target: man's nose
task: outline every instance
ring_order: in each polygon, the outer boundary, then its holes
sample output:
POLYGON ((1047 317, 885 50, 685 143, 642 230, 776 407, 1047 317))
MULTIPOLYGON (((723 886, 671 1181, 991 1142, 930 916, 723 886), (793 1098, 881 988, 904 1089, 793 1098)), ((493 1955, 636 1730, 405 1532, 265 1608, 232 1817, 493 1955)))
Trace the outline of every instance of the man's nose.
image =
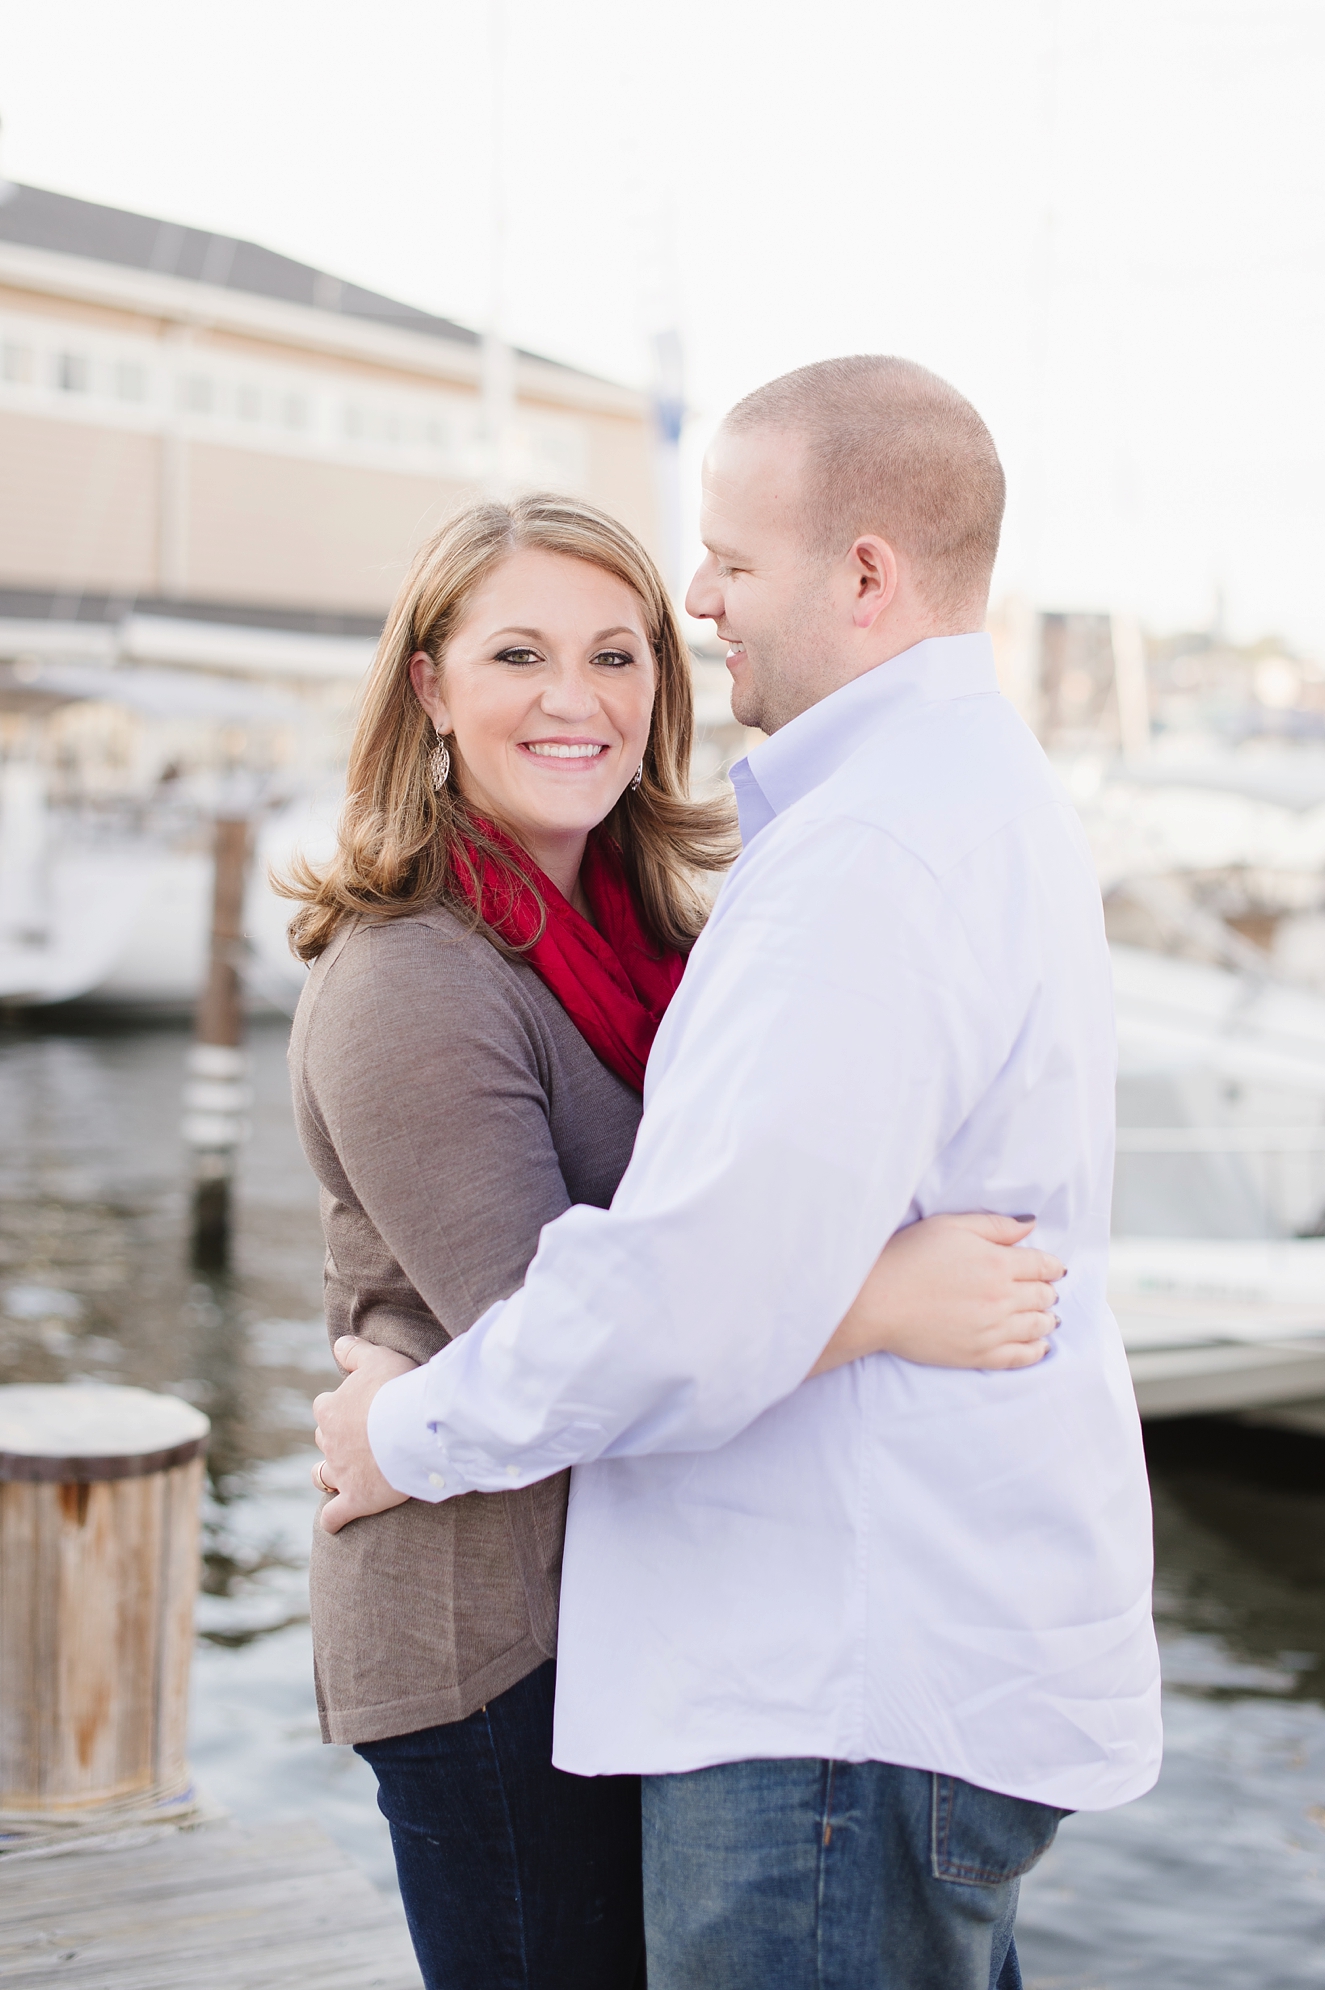
POLYGON ((685 599, 685 612, 694 619, 717 619, 722 611, 722 593, 717 583, 716 564, 711 555, 706 555, 691 580, 685 599))

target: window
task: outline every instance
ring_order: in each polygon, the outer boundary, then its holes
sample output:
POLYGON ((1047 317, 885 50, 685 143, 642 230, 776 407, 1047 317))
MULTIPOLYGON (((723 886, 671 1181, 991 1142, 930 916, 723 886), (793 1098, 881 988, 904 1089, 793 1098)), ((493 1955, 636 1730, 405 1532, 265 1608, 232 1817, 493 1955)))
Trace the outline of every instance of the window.
POLYGON ((130 361, 119 361, 114 370, 114 383, 116 396, 123 401, 142 402, 147 398, 147 370, 141 363, 130 361))
POLYGON ((23 344, 6 341, 0 351, 0 372, 6 381, 21 383, 31 383, 34 376, 34 356, 31 348, 23 344))
POLYGON ((57 387, 63 392, 82 393, 88 391, 90 371, 89 361, 86 355, 70 352, 62 352, 56 355, 55 375, 57 387))
POLYGON ((212 381, 207 375, 196 374, 183 377, 180 382, 180 404, 186 411, 196 414, 208 414, 212 412, 214 398, 212 381))
POLYGON ((261 418, 262 408, 262 397, 260 388, 252 382, 243 382, 237 387, 235 404, 238 417, 245 421, 256 421, 261 418))
POLYGON ((286 426, 292 429, 302 429, 308 426, 309 411, 307 401, 300 394, 290 393, 283 396, 282 407, 282 417, 286 426))
POLYGON ((347 404, 343 410, 342 424, 345 435, 350 439, 359 440, 364 436, 366 425, 364 410, 358 404, 347 404))

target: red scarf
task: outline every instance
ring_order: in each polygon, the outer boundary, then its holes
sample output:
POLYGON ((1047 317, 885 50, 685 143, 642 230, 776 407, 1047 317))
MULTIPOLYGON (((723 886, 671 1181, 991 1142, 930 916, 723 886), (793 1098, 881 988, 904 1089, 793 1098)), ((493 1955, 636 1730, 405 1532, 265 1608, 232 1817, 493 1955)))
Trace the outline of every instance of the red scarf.
MULTIPOLYGON (((642 1094, 645 1065, 659 1024, 681 978, 686 958, 677 951, 663 950, 649 940, 634 900, 620 853, 609 837, 596 831, 589 836, 579 878, 595 916, 597 927, 576 910, 519 845, 481 818, 478 824, 530 883, 524 885, 466 840, 465 847, 479 879, 478 907, 485 922, 509 944, 515 946, 555 996, 596 1055, 622 1079, 642 1094), (545 928, 538 939, 539 907, 530 885, 536 886, 546 909, 545 928)), ((459 889, 473 906, 477 897, 470 877, 457 868, 454 873, 459 889)))

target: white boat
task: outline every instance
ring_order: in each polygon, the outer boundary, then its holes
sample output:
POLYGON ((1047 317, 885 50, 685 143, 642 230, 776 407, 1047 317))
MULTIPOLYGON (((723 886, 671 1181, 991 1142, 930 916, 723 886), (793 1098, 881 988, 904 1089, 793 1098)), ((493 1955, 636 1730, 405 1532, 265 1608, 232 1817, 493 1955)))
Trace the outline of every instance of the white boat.
POLYGON ((1111 1249, 1110 1298, 1123 1335, 1139 1407, 1147 1418, 1274 1407, 1325 1398, 1325 1239, 1188 1239, 1115 1238, 1111 1249))
POLYGON ((39 1007, 76 999, 160 1009, 191 1006, 207 965, 212 891, 212 821, 217 813, 242 812, 258 825, 246 918, 253 935, 249 980, 255 998, 291 1008, 303 976, 283 945, 288 911, 266 885, 267 866, 287 860, 293 836, 325 842, 336 811, 344 713, 372 647, 364 641, 131 617, 118 627, 59 630, 59 646, 36 624, 23 655, 0 671, 0 706, 26 723, 26 746, 0 764, 0 1003, 39 1007), (118 789, 99 793, 83 767, 74 795, 49 798, 55 753, 48 732, 74 710, 91 715, 78 744, 85 758, 120 713, 127 720, 122 748, 143 770, 118 789), (228 735, 266 771, 225 762, 228 735))
MULTIPOLYGON (((30 891, 23 923, 8 917, 0 931, 0 1001, 15 1006, 47 1006, 75 999, 129 1009, 179 1011, 191 1008, 205 975, 209 956, 213 867, 210 848, 197 836, 181 847, 147 833, 99 848, 73 840, 43 853, 40 910, 34 914, 30 891)), ((300 799, 260 820, 245 904, 246 955, 244 973, 253 1005, 293 1013, 306 971, 289 953, 285 933, 293 907, 270 888, 267 871, 283 869, 297 845, 314 856, 330 841, 335 805, 300 799)))
POLYGON ((1119 1119, 1110 1288, 1143 1414, 1151 1417, 1261 1408, 1325 1397, 1325 1237, 1300 1234, 1325 1225, 1325 998, 1263 978, 1115 945, 1113 955, 1119 1038, 1119 1119))

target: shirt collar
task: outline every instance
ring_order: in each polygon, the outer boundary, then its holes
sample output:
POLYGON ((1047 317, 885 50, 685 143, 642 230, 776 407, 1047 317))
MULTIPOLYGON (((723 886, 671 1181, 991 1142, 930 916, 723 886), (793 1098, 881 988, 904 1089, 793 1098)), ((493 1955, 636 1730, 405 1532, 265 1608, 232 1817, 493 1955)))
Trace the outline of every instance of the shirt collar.
POLYGON ((736 795, 743 844, 747 846, 774 818, 828 779, 870 734, 923 705, 998 691, 991 641, 985 633, 928 638, 865 673, 806 710, 732 766, 730 775, 736 795))

